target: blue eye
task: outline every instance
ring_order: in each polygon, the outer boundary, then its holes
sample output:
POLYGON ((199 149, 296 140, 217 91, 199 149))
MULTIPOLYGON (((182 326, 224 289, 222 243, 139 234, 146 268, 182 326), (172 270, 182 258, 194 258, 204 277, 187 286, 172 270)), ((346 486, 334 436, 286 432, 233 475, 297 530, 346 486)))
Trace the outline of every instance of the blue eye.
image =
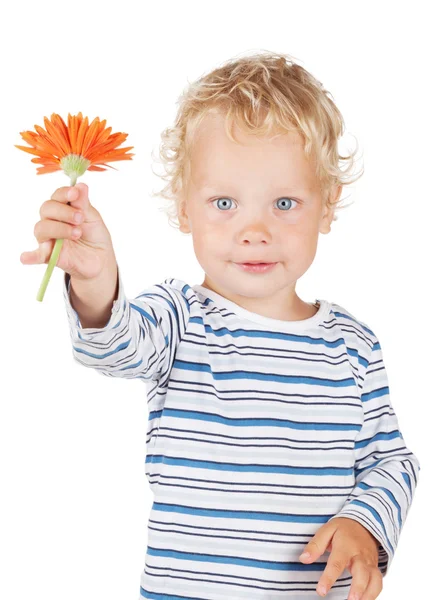
POLYGON ((290 209, 290 203, 295 200, 293 200, 289 198, 286 197, 282 198, 281 198, 277 201, 280 209, 283 210, 288 210, 289 207, 290 209), (282 206, 279 204, 280 202, 282 205, 282 206))
MULTIPOLYGON (((213 199, 213 203, 217 203, 221 203, 221 207, 219 204, 215 205, 221 210, 228 210, 231 208, 233 200, 225 197, 213 199)), ((296 202, 298 201, 285 197, 284 197, 277 200, 278 206, 281 210, 286 210, 290 209, 292 202, 296 202)))
MULTIPOLYGON (((228 198, 218 198, 213 201, 214 202, 221 202, 219 201, 224 200, 226 202, 231 202, 233 201, 228 198)), ((228 206, 227 208, 226 205, 224 208, 226 209, 231 207, 228 206)))

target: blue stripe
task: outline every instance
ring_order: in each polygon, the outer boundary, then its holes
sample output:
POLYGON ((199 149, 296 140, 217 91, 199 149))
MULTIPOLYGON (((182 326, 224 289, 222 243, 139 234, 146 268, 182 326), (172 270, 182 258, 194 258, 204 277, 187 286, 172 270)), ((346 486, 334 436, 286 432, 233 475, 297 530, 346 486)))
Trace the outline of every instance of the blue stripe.
POLYGON ((374 491, 379 490, 383 490, 397 509, 398 515, 398 521, 399 527, 402 527, 401 508, 397 500, 394 495, 390 490, 385 487, 381 486, 371 486, 364 482, 361 482, 356 486, 367 491, 368 490, 374 491))
POLYGON ((228 556, 208 554, 193 553, 171 550, 152 548, 148 545, 147 554, 153 556, 158 556, 168 558, 175 558, 185 560, 207 562, 219 564, 225 564, 260 568, 279 571, 297 571, 301 572, 316 571, 322 571, 327 564, 323 563, 304 564, 297 562, 284 562, 264 561, 255 559, 243 558, 235 556, 228 556))
MULTIPOLYGON (((175 307, 173 303, 168 298, 163 295, 154 293, 145 293, 138 296, 136 297, 139 298, 145 298, 143 297, 157 298, 161 299, 166 302, 174 314, 175 318, 177 316, 177 312, 175 307)), ((158 285, 157 287, 160 287, 161 289, 165 289, 158 285)))
POLYGON ((412 488, 411 487, 411 481, 410 477, 408 473, 402 472, 402 475, 408 486, 411 493, 412 488))
POLYGON ((184 596, 154 592, 152 592, 141 587, 140 588, 140 595, 150 600, 207 600, 203 597, 184 596))
POLYGON ((277 339, 279 340, 296 341, 316 345, 324 345, 331 348, 335 348, 344 345, 344 341, 341 337, 334 341, 327 340, 323 338, 315 338, 308 336, 289 333, 284 333, 276 331, 268 331, 253 329, 244 329, 240 328, 234 329, 230 329, 226 327, 222 327, 214 329, 209 325, 205 323, 203 318, 192 316, 190 321, 201 325, 204 327, 205 331, 218 337, 222 337, 226 335, 237 338, 240 337, 277 339))
POLYGON ((251 464, 247 465, 241 464, 221 462, 196 460, 197 459, 176 458, 155 454, 157 455, 147 455, 144 463, 149 464, 164 463, 168 465, 179 466, 184 466, 194 468, 198 468, 211 469, 219 471, 229 471, 255 473, 271 473, 294 474, 322 476, 331 475, 353 475, 353 468, 331 467, 294 467, 288 466, 267 464, 263 465, 257 464, 251 464))
POLYGON ((355 442, 355 448, 362 448, 367 446, 375 441, 380 440, 389 440, 399 438, 401 433, 397 430, 390 432, 380 432, 376 434, 372 437, 367 439, 355 442))
POLYGON ((141 307, 136 306, 136 305, 131 302, 129 302, 131 309, 134 309, 152 323, 152 324, 155 328, 157 327, 157 323, 155 319, 145 310, 141 307))
POLYGON ((290 514, 261 512, 245 510, 238 511, 229 509, 222 509, 202 508, 171 504, 154 502, 152 508, 153 510, 174 513, 196 515, 200 517, 204 517, 246 519, 265 521, 270 521, 292 523, 317 523, 324 524, 335 515, 331 514, 327 515, 312 515, 290 514))
POLYGON ((149 411, 149 421, 164 415, 169 417, 189 419, 206 422, 215 422, 227 425, 241 427, 249 427, 253 426, 262 427, 267 426, 289 428, 287 429, 330 431, 357 431, 361 429, 361 425, 352 423, 339 423, 301 422, 282 419, 266 418, 229 418, 214 414, 197 411, 180 410, 166 408, 156 411, 149 411))
POLYGON ((174 367, 185 370, 201 372, 207 372, 211 373, 214 379, 219 380, 245 379, 292 383, 309 384, 332 387, 356 387, 356 383, 353 377, 339 380, 335 380, 316 377, 297 376, 289 375, 270 374, 251 371, 247 371, 213 372, 209 364, 201 363, 197 363, 180 360, 174 360, 174 367))
POLYGON ((103 354, 95 354, 87 351, 81 348, 73 346, 74 351, 78 353, 83 354, 92 358, 103 359, 118 353, 128 347, 131 341, 131 337, 128 341, 121 344, 113 350, 103 354))
POLYGON ((390 387, 386 386, 385 387, 379 388, 361 395, 362 402, 366 402, 374 398, 378 398, 389 394, 389 388, 390 387))

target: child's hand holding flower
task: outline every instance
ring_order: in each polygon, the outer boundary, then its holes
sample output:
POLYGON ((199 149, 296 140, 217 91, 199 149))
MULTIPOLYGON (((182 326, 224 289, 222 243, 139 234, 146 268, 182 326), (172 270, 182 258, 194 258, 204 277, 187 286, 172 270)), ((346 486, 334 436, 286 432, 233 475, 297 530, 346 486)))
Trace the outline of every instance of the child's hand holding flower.
POLYGON ((348 600, 375 600, 383 588, 381 571, 378 567, 378 552, 379 542, 368 530, 355 520, 344 517, 338 517, 332 519, 320 528, 306 546, 300 558, 305 564, 309 564, 327 551, 331 552, 326 567, 318 584, 317 593, 322 596, 326 595, 334 583, 346 568, 352 573, 352 583, 348 600), (306 552, 310 553, 308 559, 303 556, 306 552))
MULTIPOLYGON (((39 250, 21 255, 25 264, 48 261, 48 265, 36 299, 41 302, 55 265, 80 278, 90 278, 89 272, 99 272, 106 255, 107 247, 111 246, 109 234, 99 214, 90 204, 88 198, 88 189, 85 185, 82 189, 68 191, 67 188, 59 188, 49 201, 45 202, 41 208, 41 221, 35 226, 35 234, 39 243, 39 250), (75 209, 81 216, 80 235, 73 235, 73 226, 75 222, 75 209), (67 245, 60 256, 65 237, 67 245), (73 208, 62 206, 58 203, 70 204, 73 208), (67 192, 72 194, 71 198, 66 196, 67 192)), ((133 154, 128 152, 134 147, 118 148, 127 138, 127 133, 111 133, 112 127, 106 127, 106 120, 102 121, 97 117, 91 122, 79 112, 76 116, 68 114, 68 124, 56 113, 52 114, 51 119, 44 117, 45 129, 35 124, 35 132, 29 131, 21 132, 21 136, 30 146, 15 145, 16 147, 35 156, 31 161, 44 165, 37 168, 37 174, 49 173, 61 170, 70 177, 70 186, 76 186, 77 179, 87 171, 105 171, 108 162, 131 160, 133 154)))
POLYGON ((99 212, 90 202, 88 195, 88 186, 84 183, 79 183, 72 187, 61 187, 55 190, 50 199, 43 202, 40 208, 41 220, 36 223, 34 230, 34 234, 38 242, 38 249, 28 252, 24 252, 21 256, 21 262, 27 265, 48 263, 53 251, 56 238, 64 240, 56 265, 77 280, 89 280, 97 278, 109 262, 115 261, 115 255, 110 234, 99 212), (81 221, 75 219, 78 214, 81 221))

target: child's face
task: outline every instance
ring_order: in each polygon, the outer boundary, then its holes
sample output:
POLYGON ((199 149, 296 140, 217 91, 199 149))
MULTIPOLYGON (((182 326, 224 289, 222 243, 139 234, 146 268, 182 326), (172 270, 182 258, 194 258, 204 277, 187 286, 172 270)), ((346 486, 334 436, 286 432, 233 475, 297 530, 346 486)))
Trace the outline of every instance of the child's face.
MULTIPOLYGON (((307 271, 315 257, 319 233, 329 233, 333 214, 322 202, 322 194, 314 173, 314 167, 306 160, 301 139, 291 132, 272 139, 250 137, 239 129, 235 133, 236 138, 243 146, 233 143, 226 135, 223 116, 211 115, 205 119, 197 132, 192 151, 191 178, 186 188, 185 204, 179 206, 180 231, 192 234, 195 254, 206 275, 203 285, 253 312, 284 320, 308 318, 308 305, 298 298, 295 292, 296 281, 307 271), (262 273, 247 272, 236 264, 252 261, 277 263, 269 271, 262 273)), ((341 193, 341 187, 335 189, 335 197, 341 193)))

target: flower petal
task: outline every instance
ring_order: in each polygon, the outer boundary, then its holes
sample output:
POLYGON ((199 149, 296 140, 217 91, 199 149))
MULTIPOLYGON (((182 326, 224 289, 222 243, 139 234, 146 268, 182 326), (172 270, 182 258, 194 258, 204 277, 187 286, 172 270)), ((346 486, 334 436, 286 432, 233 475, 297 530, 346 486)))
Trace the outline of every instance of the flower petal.
POLYGON ((42 128, 35 124, 35 128, 39 135, 39 139, 36 140, 37 144, 37 147, 45 152, 53 154, 57 156, 59 152, 59 148, 56 144, 54 144, 52 140, 46 131, 42 128))
POLYGON ((94 164, 98 164, 102 162, 102 161, 109 162, 123 160, 131 160, 131 154, 125 154, 123 149, 118 149, 122 151, 120 153, 116 150, 103 154, 99 154, 95 159, 91 161, 94 164))
POLYGON ((91 123, 87 132, 86 133, 84 141, 82 145, 82 156, 88 158, 87 154, 88 150, 92 145, 98 134, 99 130, 99 119, 97 116, 91 123))
POLYGON ((48 133, 52 139, 54 144, 58 147, 58 156, 63 156, 69 153, 70 149, 66 141, 60 128, 55 125, 48 119, 44 117, 45 126, 48 133))
POLYGON ((37 156, 51 158, 52 156, 51 154, 43 152, 34 148, 25 147, 25 146, 16 145, 14 146, 24 151, 37 156))
POLYGON ((86 132, 88 128, 88 117, 85 117, 81 122, 78 132, 77 137, 77 153, 83 156, 83 152, 82 150, 86 132))
POLYGON ((76 117, 69 114, 68 112, 68 131, 70 143, 71 151, 74 154, 76 154, 76 144, 77 128, 76 117))
POLYGON ((61 169, 60 168, 59 166, 43 166, 45 167, 41 167, 37 168, 37 174, 49 173, 54 172, 61 169))
POLYGON ((38 136, 37 134, 31 131, 25 131, 20 133, 21 136, 23 140, 24 140, 31 145, 31 146, 36 147, 38 136))
POLYGON ((107 141, 110 136, 112 129, 113 128, 109 127, 101 131, 96 139, 95 144, 97 146, 103 145, 107 141))
POLYGON ((41 157, 36 157, 32 159, 31 158, 31 162, 41 164, 46 166, 51 165, 53 165, 54 166, 59 164, 58 161, 54 161, 54 160, 41 157))
POLYGON ((51 120, 54 125, 58 131, 59 135, 63 141, 63 153, 66 155, 71 153, 71 148, 69 139, 68 130, 66 125, 62 118, 56 113, 52 113, 51 120))
POLYGON ((90 171, 105 171, 108 169, 101 168, 97 166, 93 165, 92 165, 87 169, 90 171))

